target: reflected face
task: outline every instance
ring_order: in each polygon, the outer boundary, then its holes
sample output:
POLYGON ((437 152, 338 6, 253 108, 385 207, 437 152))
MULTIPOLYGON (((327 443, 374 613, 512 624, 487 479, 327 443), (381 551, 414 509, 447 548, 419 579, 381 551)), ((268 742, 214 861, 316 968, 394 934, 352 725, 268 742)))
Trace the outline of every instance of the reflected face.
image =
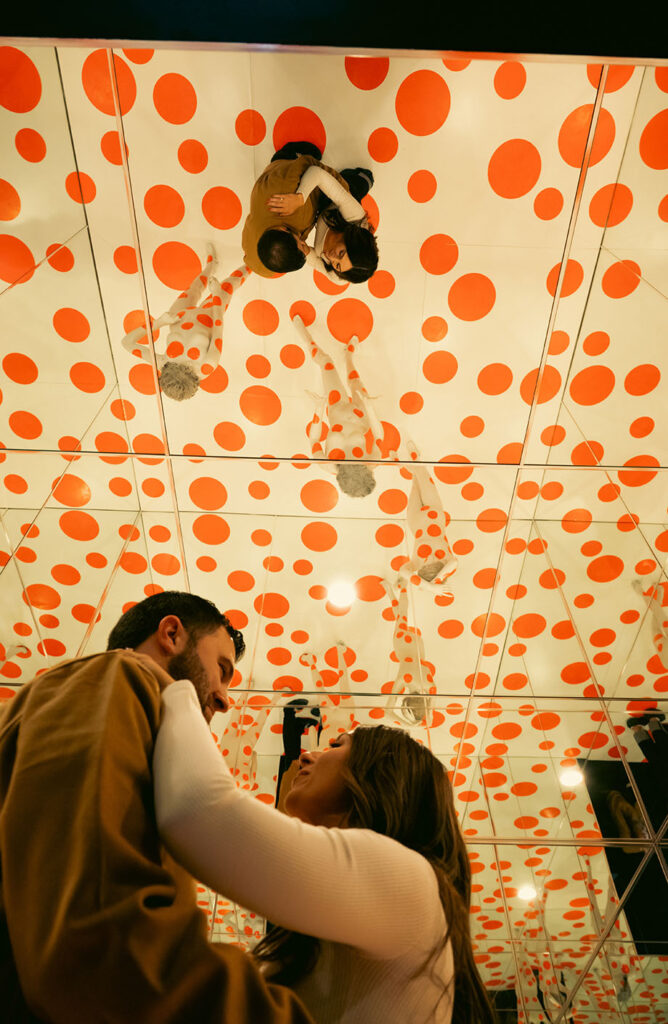
POLYGON ((307 823, 332 827, 339 825, 349 806, 349 796, 344 779, 343 770, 348 760, 352 742, 350 734, 340 734, 325 751, 302 752, 299 759, 300 769, 293 782, 285 803, 286 812, 290 815, 298 818, 307 823))
POLYGON ((344 240, 344 236, 342 232, 337 232, 332 229, 329 229, 324 241, 322 255, 331 266, 338 272, 345 272, 352 269, 352 263, 348 255, 344 240))
POLYGON ((196 642, 189 636, 186 646, 180 654, 174 656, 167 665, 167 670, 174 679, 188 678, 195 688, 205 718, 208 724, 217 711, 226 712, 229 708, 228 688, 234 674, 235 658, 234 642, 223 625, 214 632, 200 635, 196 642))

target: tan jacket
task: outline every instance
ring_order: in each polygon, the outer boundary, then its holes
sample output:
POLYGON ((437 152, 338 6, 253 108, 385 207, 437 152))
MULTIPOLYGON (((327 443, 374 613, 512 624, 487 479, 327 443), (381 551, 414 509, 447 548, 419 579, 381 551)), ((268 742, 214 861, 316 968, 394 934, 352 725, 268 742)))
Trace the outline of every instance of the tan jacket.
POLYGON ((315 164, 322 167, 331 174, 349 191, 349 186, 337 172, 316 160, 312 156, 304 155, 292 160, 278 160, 270 163, 257 180, 251 193, 250 212, 243 227, 242 242, 245 263, 256 273, 264 277, 271 278, 278 276, 262 263, 257 252, 257 245, 261 236, 269 229, 289 226, 296 230, 303 240, 307 237, 317 218, 318 201, 322 193, 319 189, 314 189, 295 213, 285 217, 272 212, 266 205, 268 199, 275 194, 295 192, 303 175, 308 167, 315 164))
POLYGON ((160 684, 149 668, 128 652, 116 651, 62 663, 25 686, 0 715, 0 1017, 15 1024, 39 1020, 62 1024, 272 1024, 313 1024, 295 994, 265 981, 247 954, 230 945, 214 946, 207 941, 205 916, 197 907, 193 880, 166 852, 157 833, 153 800, 152 755, 160 717, 160 684))

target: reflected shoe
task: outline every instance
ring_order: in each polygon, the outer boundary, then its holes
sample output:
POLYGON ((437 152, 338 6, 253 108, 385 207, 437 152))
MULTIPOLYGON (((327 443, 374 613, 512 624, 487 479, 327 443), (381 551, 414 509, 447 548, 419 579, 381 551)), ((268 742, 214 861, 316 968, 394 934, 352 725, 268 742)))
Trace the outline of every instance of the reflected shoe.
POLYGON ((283 744, 285 757, 289 763, 299 758, 301 751, 301 742, 303 733, 312 726, 317 726, 319 736, 322 729, 320 708, 311 706, 306 698, 294 698, 285 705, 283 712, 283 744))

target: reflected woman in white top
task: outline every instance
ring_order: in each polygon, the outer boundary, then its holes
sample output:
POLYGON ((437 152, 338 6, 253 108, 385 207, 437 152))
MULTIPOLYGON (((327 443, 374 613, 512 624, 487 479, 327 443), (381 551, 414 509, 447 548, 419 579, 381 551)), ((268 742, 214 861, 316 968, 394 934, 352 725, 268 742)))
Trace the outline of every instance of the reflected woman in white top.
POLYGON ((164 712, 155 750, 154 771, 157 821, 164 843, 198 880, 273 922, 274 927, 254 951, 270 979, 294 988, 318 1024, 493 1024, 494 1017, 474 961, 469 929, 471 875, 468 855, 455 813, 452 790, 445 768, 429 750, 398 728, 362 727, 336 737, 326 751, 302 752, 284 814, 238 789, 204 721, 192 683, 184 679, 167 686, 163 694, 164 712))

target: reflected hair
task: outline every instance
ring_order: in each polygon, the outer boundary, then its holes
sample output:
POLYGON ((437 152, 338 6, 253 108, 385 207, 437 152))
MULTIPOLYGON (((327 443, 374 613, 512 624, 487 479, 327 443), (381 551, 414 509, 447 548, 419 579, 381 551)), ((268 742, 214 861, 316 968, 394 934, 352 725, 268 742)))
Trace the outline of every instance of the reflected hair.
POLYGON ((257 249, 260 260, 267 268, 276 273, 291 272, 302 268, 305 263, 305 254, 298 248, 297 240, 290 230, 277 229, 266 230, 259 239, 257 249))
POLYGON ((193 397, 197 392, 199 385, 199 377, 193 368, 187 364, 174 361, 168 361, 163 364, 159 377, 159 385, 162 392, 173 400, 182 401, 193 397))
POLYGON ((331 206, 326 209, 322 215, 324 221, 329 228, 342 233, 348 256, 352 264, 352 268, 347 271, 336 271, 333 267, 329 268, 340 278, 351 283, 361 283, 369 279, 377 269, 379 256, 377 243, 374 235, 369 228, 365 227, 359 222, 348 222, 342 216, 337 207, 331 206))
MULTIPOLYGON (((468 854, 455 811, 452 787, 444 766, 429 750, 402 730, 381 725, 376 727, 359 727, 352 732, 350 752, 343 771, 350 804, 341 826, 369 829, 392 838, 425 857, 434 869, 447 928, 442 941, 415 973, 415 978, 434 963, 450 942, 455 970, 449 986, 454 985, 452 1024, 494 1024, 496 1018, 475 962, 470 934, 471 872, 468 854)), ((274 927, 255 949, 254 954, 260 961, 277 963, 278 971, 271 974, 271 981, 290 986, 313 970, 320 954, 320 941, 314 937, 274 927)), ((449 990, 444 984, 443 995, 449 990)))
POLYGON ((156 632, 161 620, 170 614, 178 617, 191 639, 195 641, 202 635, 213 633, 222 626, 226 629, 234 644, 236 662, 240 659, 245 651, 245 644, 242 632, 234 628, 228 618, 211 602, 204 598, 184 592, 166 591, 148 597, 129 608, 120 618, 109 634, 107 650, 128 648, 135 649, 156 632))
POLYGON ((351 497, 365 497, 373 491, 376 485, 376 481, 372 471, 368 466, 357 463, 338 463, 336 467, 336 479, 341 491, 351 497))

